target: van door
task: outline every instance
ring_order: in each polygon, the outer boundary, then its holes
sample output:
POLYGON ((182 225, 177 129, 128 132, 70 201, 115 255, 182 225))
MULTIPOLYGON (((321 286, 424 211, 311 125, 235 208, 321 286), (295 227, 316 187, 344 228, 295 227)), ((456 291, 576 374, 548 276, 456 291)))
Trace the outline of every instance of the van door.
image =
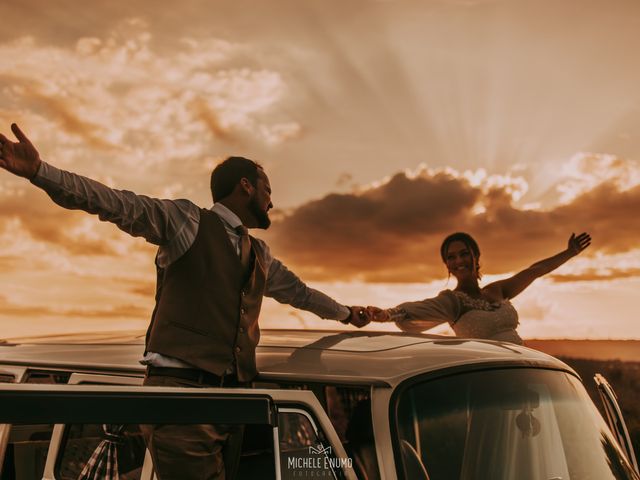
POLYGON ((639 467, 626 425, 620 408, 617 401, 617 396, 605 377, 597 373, 594 377, 606 414, 606 419, 612 432, 615 434, 619 444, 637 473, 640 473, 639 467))
MULTIPOLYGON (((355 480, 355 475, 346 463, 347 458, 334 430, 326 430, 329 421, 312 392, 281 390, 227 389, 204 389, 98 385, 94 377, 90 385, 0 385, 0 423, 27 425, 43 423, 57 424, 48 449, 44 473, 39 474, 33 470, 34 459, 24 456, 29 440, 16 445, 17 456, 12 456, 0 478, 35 479, 77 479, 89 463, 99 461, 103 451, 111 450, 113 461, 122 471, 119 478, 147 480, 152 479, 152 470, 139 427, 148 423, 177 424, 223 424, 242 425, 253 433, 246 436, 246 454, 241 463, 240 478, 255 478, 257 471, 262 479, 283 479, 281 467, 293 455, 314 453, 309 445, 334 469, 328 478, 355 480), (287 431, 281 432, 281 422, 287 431), (292 444, 294 437, 298 443, 292 444)), ((309 466, 308 460, 303 459, 304 467, 309 466)))

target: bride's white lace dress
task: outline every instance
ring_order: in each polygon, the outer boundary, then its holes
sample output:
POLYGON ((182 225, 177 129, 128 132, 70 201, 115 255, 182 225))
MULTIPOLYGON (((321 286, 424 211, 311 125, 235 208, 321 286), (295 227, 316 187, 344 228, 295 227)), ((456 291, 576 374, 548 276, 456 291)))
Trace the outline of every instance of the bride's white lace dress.
POLYGON ((444 290, 436 297, 415 302, 407 302, 399 305, 391 310, 399 328, 405 331, 415 333, 422 332, 444 322, 448 322, 458 337, 488 339, 522 344, 523 342, 516 330, 519 323, 517 311, 508 300, 497 302, 490 302, 484 299, 473 298, 463 292, 448 290, 444 290))

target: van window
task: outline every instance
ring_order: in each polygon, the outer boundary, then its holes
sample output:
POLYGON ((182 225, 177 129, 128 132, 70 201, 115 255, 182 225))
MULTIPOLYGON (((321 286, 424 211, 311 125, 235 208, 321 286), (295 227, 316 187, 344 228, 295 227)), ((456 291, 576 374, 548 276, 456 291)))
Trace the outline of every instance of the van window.
POLYGON ((344 479, 341 463, 339 459, 335 457, 331 447, 325 439, 322 431, 318 430, 309 414, 302 409, 282 409, 279 414, 279 428, 280 462, 282 476, 283 480, 306 478, 344 479))
POLYGON ((260 478, 266 480, 275 480, 275 467, 273 430, 270 426, 264 425, 245 425, 240 460, 236 480, 254 480, 260 478))
POLYGON ((70 372, 45 371, 29 370, 25 379, 23 383, 40 384, 67 384, 71 374, 70 372))
POLYGON ((380 480, 380 476, 376 453, 371 412, 371 387, 344 385, 329 385, 321 383, 279 383, 255 382, 256 388, 272 388, 306 390, 313 391, 329 418, 347 454, 352 460, 352 464, 358 478, 365 480, 380 480))
MULTIPOLYGON (((13 425, 4 427, 3 430, 8 433, 7 443, 0 476, 0 480, 18 479, 33 480, 40 480, 43 475, 47 454, 53 430, 53 424, 41 424, 39 425, 13 425)), ((23 383, 42 384, 50 384, 67 383, 70 373, 65 372, 29 370, 23 383)), ((5 383, 14 383, 10 381, 5 383)))
MULTIPOLYGON (((55 469, 56 480, 77 480, 82 472, 95 467, 97 463, 109 464, 117 471, 120 480, 138 480, 141 475, 145 459, 146 448, 143 436, 139 425, 120 425, 75 424, 66 426, 62 440, 55 469)), ((273 439, 273 429, 267 425, 245 425, 242 441, 241 455, 236 480, 254 480, 258 478, 266 480, 275 479, 273 439)))
MULTIPOLYGON (((190 438, 184 439, 185 430, 195 427, 189 423, 207 418, 220 424, 229 424, 234 431, 245 429, 244 443, 240 435, 234 436, 235 442, 228 442, 223 451, 224 458, 240 460, 240 475, 228 477, 244 480, 259 478, 266 480, 274 479, 276 470, 277 426, 276 407, 271 398, 263 393, 251 394, 213 394, 194 392, 190 395, 172 391, 147 392, 140 388, 119 387, 91 388, 60 386, 37 387, 21 385, 13 388, 3 387, 3 418, 22 423, 31 419, 35 422, 50 420, 57 423, 51 433, 46 425, 10 424, 10 451, 1 476, 2 480, 40 480, 45 474, 47 478, 85 478, 84 472, 92 471, 88 478, 99 478, 105 469, 92 467, 105 466, 122 480, 136 480, 153 470, 142 434, 150 431, 149 425, 85 424, 79 419, 94 418, 114 422, 130 422, 135 418, 159 424, 158 436, 171 442, 179 453, 190 438), (242 457, 229 453, 229 447, 237 448, 233 453, 240 451, 242 457), (65 420, 72 420, 73 424, 64 425, 65 420), (46 458, 49 452, 56 455, 46 458)), ((234 468, 236 462, 228 462, 234 468)))
POLYGON ((0 479, 5 480, 21 479, 28 480, 40 480, 43 474, 53 426, 48 424, 41 425, 12 425, 10 428, 9 437, 1 474, 0 479))
POLYGON ((77 480, 82 472, 91 468, 93 464, 101 461, 112 462, 114 470, 118 472, 120 479, 135 480, 140 478, 145 456, 145 445, 139 427, 135 425, 117 425, 76 424, 66 427, 60 449, 60 455, 56 467, 56 479, 63 480, 77 480), (113 454, 109 455, 106 449, 113 448, 113 454))
POLYGON ((377 460, 372 420, 370 388, 335 386, 327 386, 325 390, 326 404, 326 411, 348 455, 353 461, 353 466, 358 477, 365 480, 380 480, 380 475, 377 460))
POLYGON ((415 384, 401 389, 394 397, 396 414, 392 421, 397 431, 394 439, 399 477, 412 480, 428 479, 437 480, 490 478, 494 480, 582 479, 617 480, 637 479, 612 435, 579 381, 569 373, 541 369, 515 368, 464 373, 415 384))

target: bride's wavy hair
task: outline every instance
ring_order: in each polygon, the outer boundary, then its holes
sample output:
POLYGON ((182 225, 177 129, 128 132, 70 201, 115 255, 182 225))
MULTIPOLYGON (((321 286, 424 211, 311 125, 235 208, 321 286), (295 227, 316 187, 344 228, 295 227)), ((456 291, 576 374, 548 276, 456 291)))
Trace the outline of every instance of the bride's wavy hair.
POLYGON ((481 279, 480 266, 479 260, 480 256, 480 250, 478 244, 472 236, 464 232, 456 232, 447 236, 442 243, 440 250, 442 262, 446 264, 446 258, 448 249, 451 243, 458 241, 462 242, 472 253, 476 262, 476 271, 478 280, 481 279))

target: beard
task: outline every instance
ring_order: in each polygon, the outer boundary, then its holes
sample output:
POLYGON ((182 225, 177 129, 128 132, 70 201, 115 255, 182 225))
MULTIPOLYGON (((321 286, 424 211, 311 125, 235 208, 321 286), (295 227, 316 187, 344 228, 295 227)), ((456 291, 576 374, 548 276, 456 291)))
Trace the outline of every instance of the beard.
POLYGON ((263 229, 268 229, 271 224, 271 221, 266 211, 262 210, 257 202, 256 198, 255 196, 250 199, 249 208, 250 212, 253 214, 257 221, 257 227, 263 229))

